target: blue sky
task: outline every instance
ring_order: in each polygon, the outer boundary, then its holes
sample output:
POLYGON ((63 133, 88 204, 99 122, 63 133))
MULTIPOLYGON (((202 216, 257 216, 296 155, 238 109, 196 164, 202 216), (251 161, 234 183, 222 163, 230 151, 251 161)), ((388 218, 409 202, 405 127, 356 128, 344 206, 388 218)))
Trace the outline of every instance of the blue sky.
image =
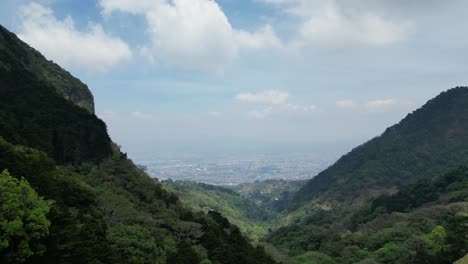
POLYGON ((425 0, 404 1, 400 0, 94 0, 73 1, 69 0, 3 0, 0 4, 0 23, 16 33, 25 41, 87 83, 95 96, 97 114, 107 122, 111 136, 132 153, 142 148, 153 149, 163 142, 186 144, 205 142, 205 146, 228 140, 242 144, 266 143, 277 144, 333 143, 350 141, 361 142, 375 136, 442 91, 455 86, 468 84, 467 48, 468 40, 468 17, 464 14, 468 7, 468 2, 460 0, 447 1, 425 0))

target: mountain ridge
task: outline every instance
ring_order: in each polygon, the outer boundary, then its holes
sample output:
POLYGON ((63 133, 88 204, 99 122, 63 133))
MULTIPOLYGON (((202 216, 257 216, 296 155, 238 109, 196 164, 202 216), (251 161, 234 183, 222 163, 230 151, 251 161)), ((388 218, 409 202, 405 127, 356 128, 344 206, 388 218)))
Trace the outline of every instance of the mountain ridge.
POLYGON ((95 111, 94 98, 87 85, 83 83, 57 64, 48 60, 39 52, 21 40, 13 33, 9 31, 0 24, 0 50, 4 57, 1 58, 0 62, 0 66, 7 70, 12 66, 1 62, 5 62, 7 56, 15 56, 16 59, 19 60, 23 67, 40 80, 48 83, 54 87, 58 93, 68 100, 92 113, 95 111))
POLYGON ((419 109, 409 114, 397 124, 388 128, 379 136, 357 147, 347 154, 342 156, 336 163, 320 173, 303 186, 292 199, 291 208, 297 208, 313 200, 327 207, 332 207, 338 203, 348 204, 364 202, 366 199, 392 193, 398 188, 425 178, 429 178, 444 172, 448 168, 468 163, 468 88, 460 86, 441 93, 440 95, 430 100, 419 109))

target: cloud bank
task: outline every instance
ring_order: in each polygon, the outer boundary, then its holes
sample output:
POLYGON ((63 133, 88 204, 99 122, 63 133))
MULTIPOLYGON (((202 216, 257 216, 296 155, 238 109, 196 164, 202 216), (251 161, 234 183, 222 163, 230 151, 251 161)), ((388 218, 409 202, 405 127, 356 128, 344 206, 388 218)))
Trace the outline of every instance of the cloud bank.
POLYGON ((76 67, 96 72, 104 72, 108 71, 113 67, 132 58, 132 53, 126 43, 120 39, 107 34, 99 24, 93 24, 85 31, 80 31, 75 28, 73 19, 69 16, 62 20, 56 18, 52 10, 36 3, 31 3, 20 8, 20 23, 19 38, 36 48, 48 58, 53 60, 64 66, 72 67, 76 67))
POLYGON ((115 12, 119 12, 145 16, 150 41, 140 49, 140 54, 154 63, 190 69, 200 69, 219 73, 223 72, 224 68, 235 60, 243 50, 259 49, 267 47, 281 47, 280 41, 272 27, 268 25, 254 32, 234 29, 220 7, 215 1, 207 0, 157 0, 153 1, 145 0, 136 2, 132 0, 100 0, 99 3, 105 16, 109 16, 115 12))
POLYGON ((403 21, 389 13, 385 12, 385 8, 374 8, 377 2, 389 2, 387 1, 377 1, 371 2, 364 0, 345 1, 327 0, 262 0, 264 3, 272 5, 280 9, 284 14, 295 18, 299 21, 296 27, 296 35, 289 45, 295 48, 304 48, 312 46, 320 46, 375 45, 388 45, 404 41, 408 36, 413 28, 409 21, 403 21))
POLYGON ((235 96, 235 100, 239 102, 246 103, 254 105, 261 106, 261 108, 248 111, 247 114, 248 117, 256 119, 264 119, 269 117, 277 113, 290 113, 294 114, 303 113, 301 114, 315 112, 317 108, 315 105, 307 105, 295 104, 289 103, 290 94, 286 92, 276 91, 261 91, 263 92, 251 93, 241 93, 235 96))

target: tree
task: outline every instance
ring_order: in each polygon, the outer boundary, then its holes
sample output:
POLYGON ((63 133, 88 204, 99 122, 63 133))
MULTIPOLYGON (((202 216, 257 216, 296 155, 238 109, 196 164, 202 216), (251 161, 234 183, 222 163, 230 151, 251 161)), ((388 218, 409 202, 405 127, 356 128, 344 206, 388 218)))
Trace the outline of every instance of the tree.
POLYGON ((166 262, 166 257, 162 249, 159 248, 156 244, 155 239, 149 231, 142 227, 125 225, 120 224, 109 229, 108 232, 108 239, 112 245, 124 255, 129 263, 136 264, 147 264, 145 263, 157 264, 166 262))
POLYGON ((401 245, 396 244, 396 243, 391 242, 389 243, 388 243, 383 247, 372 253, 373 257, 380 262, 385 263, 411 263, 412 259, 412 254, 409 249, 408 249, 401 245))
POLYGON ((447 235, 445 230, 444 227, 439 225, 434 228, 431 233, 427 235, 427 243, 430 249, 433 251, 435 255, 444 253, 448 250, 448 246, 446 242, 447 235))
POLYGON ((448 218, 447 231, 447 241, 449 245, 449 251, 447 255, 452 256, 456 258, 460 258, 467 254, 468 254, 468 213, 458 213, 453 215, 448 218))
POLYGON ((173 227, 179 241, 186 240, 191 241, 189 242, 195 243, 202 237, 204 233, 202 229, 202 225, 197 223, 191 222, 180 222, 173 227))
POLYGON ((24 262, 30 257, 36 254, 41 255, 45 250, 45 246, 40 243, 40 240, 49 234, 49 230, 50 222, 47 218, 52 202, 43 200, 24 178, 19 180, 11 176, 6 169, 0 175, 0 262, 11 262, 20 263, 24 262))
POLYGON ((326 255, 318 252, 310 251, 304 254, 299 256, 295 258, 296 261, 300 263, 311 264, 332 264, 336 263, 333 259, 326 255))

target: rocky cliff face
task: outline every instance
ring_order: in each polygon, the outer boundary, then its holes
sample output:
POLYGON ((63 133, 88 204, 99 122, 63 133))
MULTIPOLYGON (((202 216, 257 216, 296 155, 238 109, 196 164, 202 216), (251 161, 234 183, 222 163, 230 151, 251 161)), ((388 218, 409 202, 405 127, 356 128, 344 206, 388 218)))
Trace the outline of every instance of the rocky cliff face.
POLYGON ((94 114, 94 99, 92 94, 86 85, 55 63, 48 60, 37 51, 22 41, 15 35, 0 25, 0 67, 8 70, 12 63, 20 63, 27 70, 40 80, 46 82, 54 87, 58 93, 68 100, 94 114))

